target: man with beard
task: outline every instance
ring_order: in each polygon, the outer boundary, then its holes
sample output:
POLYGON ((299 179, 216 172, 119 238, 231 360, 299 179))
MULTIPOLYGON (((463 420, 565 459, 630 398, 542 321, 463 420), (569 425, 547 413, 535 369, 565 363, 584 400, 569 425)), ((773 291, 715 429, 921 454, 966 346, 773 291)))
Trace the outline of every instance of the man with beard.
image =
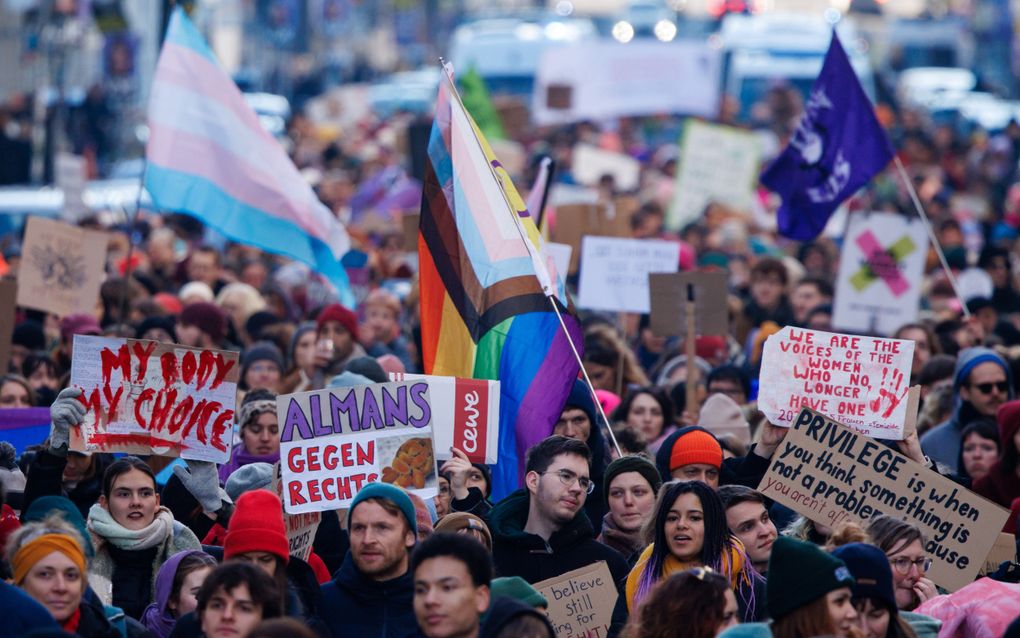
POLYGON ((962 430, 971 421, 985 417, 995 419, 999 406, 1014 397, 1013 384, 1008 364, 1002 357, 990 349, 982 347, 973 347, 962 351, 958 356, 954 377, 955 408, 951 417, 945 422, 936 426, 924 434, 920 439, 922 451, 933 461, 946 467, 954 473, 959 473, 958 465, 960 457, 962 430))
POLYGON ((348 512, 348 527, 350 538, 350 548, 340 569, 331 581, 322 585, 323 605, 323 619, 334 636, 347 636, 391 638, 403 638, 419 635, 413 607, 413 584, 409 568, 409 554, 416 544, 417 527, 414 505, 406 492, 395 486, 382 483, 370 483, 358 492, 348 512))

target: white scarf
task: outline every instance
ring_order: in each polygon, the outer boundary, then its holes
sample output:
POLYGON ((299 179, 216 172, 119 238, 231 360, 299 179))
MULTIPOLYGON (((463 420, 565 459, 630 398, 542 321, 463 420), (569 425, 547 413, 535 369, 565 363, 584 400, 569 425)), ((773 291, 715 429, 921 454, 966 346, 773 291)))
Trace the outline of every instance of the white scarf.
POLYGON ((131 551, 148 549, 161 544, 170 539, 173 533, 174 518, 169 509, 163 506, 159 507, 152 523, 140 530, 131 530, 127 529, 115 521, 109 512, 98 504, 94 504, 90 509, 87 524, 88 530, 120 549, 131 551))

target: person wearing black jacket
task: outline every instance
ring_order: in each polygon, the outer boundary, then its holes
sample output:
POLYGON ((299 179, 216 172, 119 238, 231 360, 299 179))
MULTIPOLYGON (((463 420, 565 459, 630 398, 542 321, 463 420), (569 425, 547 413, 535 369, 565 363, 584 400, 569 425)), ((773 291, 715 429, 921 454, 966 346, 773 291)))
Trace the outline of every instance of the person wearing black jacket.
POLYGON ((577 379, 574 383, 558 421, 553 430, 554 434, 576 439, 585 443, 590 453, 590 478, 595 486, 594 491, 585 501, 584 510, 595 531, 596 537, 600 534, 605 510, 605 498, 603 492, 603 485, 608 453, 602 430, 598 425, 599 421, 590 388, 583 380, 577 379))
POLYGON ((383 483, 370 483, 358 492, 348 512, 350 547, 342 566, 331 581, 322 585, 322 618, 335 638, 413 638, 419 635, 413 604, 413 582, 409 569, 409 554, 416 544, 417 526, 414 505, 406 492, 395 486, 383 483))
MULTIPOLYGON (((518 576, 533 584, 600 561, 606 562, 615 584, 622 595, 622 584, 628 573, 627 561, 616 551, 596 541, 593 528, 582 509, 593 484, 588 472, 589 452, 585 443, 554 434, 529 450, 525 478, 526 488, 514 492, 494 507, 489 516, 493 540, 493 551, 496 574, 501 577, 518 576)), ((624 611, 613 615, 612 629, 618 631, 627 619, 624 611)))

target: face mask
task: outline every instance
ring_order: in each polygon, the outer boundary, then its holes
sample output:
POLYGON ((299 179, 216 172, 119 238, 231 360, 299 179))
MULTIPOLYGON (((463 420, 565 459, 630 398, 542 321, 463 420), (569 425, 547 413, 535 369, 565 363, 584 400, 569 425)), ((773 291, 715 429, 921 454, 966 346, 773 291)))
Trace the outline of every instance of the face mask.
POLYGON ((57 391, 44 386, 35 389, 36 401, 36 407, 50 407, 57 395, 57 391))

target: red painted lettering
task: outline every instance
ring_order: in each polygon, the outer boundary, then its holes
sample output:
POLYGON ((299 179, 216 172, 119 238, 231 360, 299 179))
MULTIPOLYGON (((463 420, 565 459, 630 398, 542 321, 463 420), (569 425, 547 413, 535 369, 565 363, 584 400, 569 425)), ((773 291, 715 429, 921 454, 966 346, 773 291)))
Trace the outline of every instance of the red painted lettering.
POLYGON ((227 410, 218 416, 213 425, 212 432, 213 437, 212 442, 213 447, 221 451, 226 451, 227 448, 223 440, 223 435, 228 429, 228 424, 232 424, 234 414, 233 410, 227 410))
POLYGON ((126 380, 130 380, 130 354, 126 344, 122 344, 116 354, 108 348, 104 348, 100 351, 102 375, 104 385, 110 385, 112 371, 117 368, 121 369, 122 378, 126 380))
POLYGON ((197 361, 195 355, 191 350, 184 353, 181 361, 182 377, 184 383, 191 384, 197 369, 197 361))
POLYGON ((301 492, 301 481, 290 481, 288 484, 288 490, 290 497, 290 501, 292 505, 299 505, 306 504, 308 501, 303 496, 301 492))
POLYGON ((135 383, 141 383, 144 379, 147 369, 149 358, 151 354, 157 345, 157 342, 146 342, 146 346, 139 342, 133 342, 133 350, 138 363, 136 379, 135 383))
POLYGON ((136 400, 134 406, 134 416, 137 423, 144 428, 149 428, 141 411, 145 403, 152 400, 155 394, 155 390, 151 388, 145 388, 136 400))
POLYGON ((168 387, 176 383, 179 378, 179 370, 176 356, 171 352, 166 352, 161 355, 160 360, 162 374, 164 386, 168 387))

